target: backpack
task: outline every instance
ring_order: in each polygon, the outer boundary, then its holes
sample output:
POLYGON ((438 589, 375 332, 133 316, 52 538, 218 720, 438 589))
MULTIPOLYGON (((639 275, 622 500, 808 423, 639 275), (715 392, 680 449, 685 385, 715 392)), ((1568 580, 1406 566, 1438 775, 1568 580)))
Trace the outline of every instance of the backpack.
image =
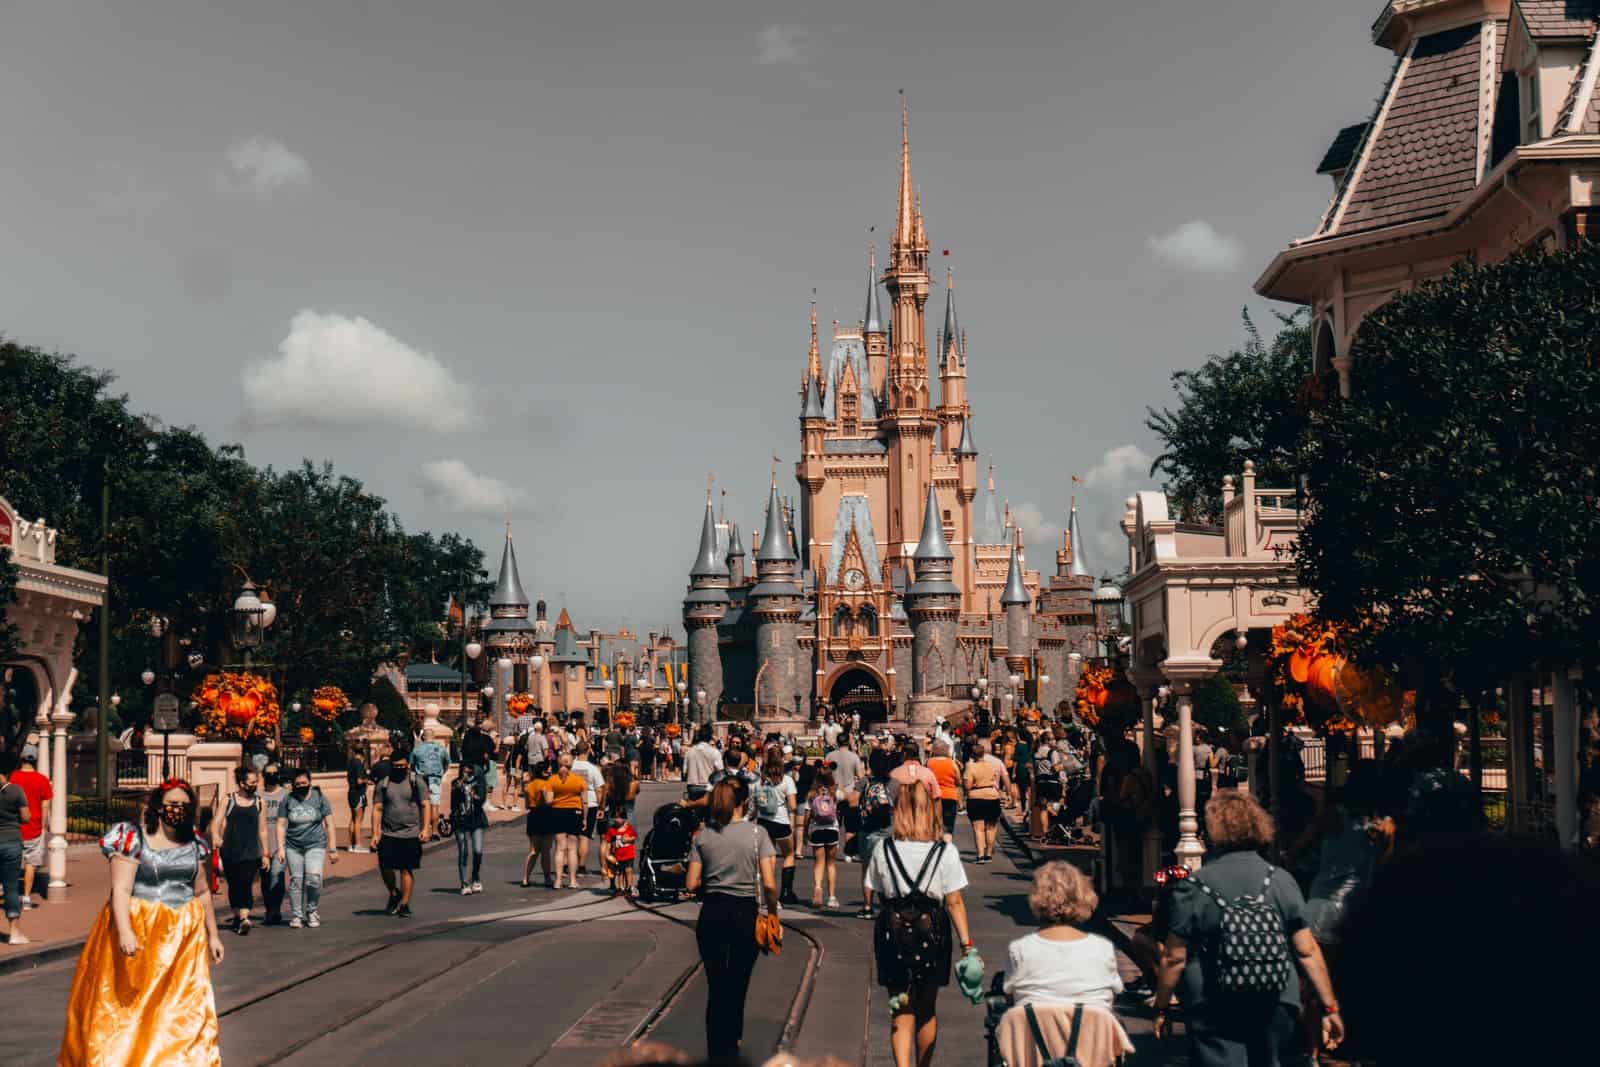
POLYGON ((810 822, 816 826, 833 826, 837 820, 837 801, 832 791, 826 790, 816 794, 810 801, 810 822))
POLYGON ((1064 1055, 1060 1057, 1052 1057, 1035 1012, 1033 1004, 1029 1003, 1025 1005, 1025 1015, 1037 1050, 1040 1067, 1081 1067, 1081 1062, 1075 1055, 1078 1043, 1084 1008, 1082 1004, 1074 1005, 1068 1044, 1064 1055))
POLYGON ((865 833, 886 829, 889 825, 892 817, 892 804, 887 783, 879 780, 869 780, 862 792, 861 797, 862 828, 865 833))
POLYGON ((1281 917, 1266 898, 1274 871, 1270 865, 1259 895, 1244 894, 1226 904, 1217 893, 1197 877, 1193 881, 1216 905, 1222 913, 1221 921, 1208 946, 1211 963, 1207 973, 1210 983, 1217 993, 1227 998, 1260 999, 1276 997, 1288 983, 1293 968, 1286 934, 1281 917))
POLYGON ((909 886, 909 891, 901 896, 881 895, 882 908, 876 923, 875 932, 879 959, 892 958, 897 962, 899 973, 891 977, 903 978, 913 987, 938 975, 948 967, 952 946, 951 927, 944 901, 923 889, 923 881, 936 865, 946 844, 941 840, 930 849, 915 879, 907 873, 893 840, 889 839, 882 845, 891 873, 888 883, 909 886))
POLYGON ((784 813, 784 806, 783 797, 779 787, 763 779, 759 784, 756 791, 756 802, 760 818, 767 821, 778 821, 784 813))

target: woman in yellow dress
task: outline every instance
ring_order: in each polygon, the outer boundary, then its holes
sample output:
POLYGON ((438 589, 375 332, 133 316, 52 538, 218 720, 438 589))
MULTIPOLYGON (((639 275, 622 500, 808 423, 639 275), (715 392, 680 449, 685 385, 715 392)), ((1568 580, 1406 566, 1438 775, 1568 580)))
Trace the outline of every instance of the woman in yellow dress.
POLYGON ((96 920, 80 956, 67 1009, 66 1029, 58 1058, 59 1067, 212 1067, 221 1063, 210 965, 221 963, 224 954, 211 901, 211 848, 194 830, 197 795, 188 782, 173 778, 151 791, 142 826, 119 822, 100 842, 110 862, 112 887, 109 901, 96 920))

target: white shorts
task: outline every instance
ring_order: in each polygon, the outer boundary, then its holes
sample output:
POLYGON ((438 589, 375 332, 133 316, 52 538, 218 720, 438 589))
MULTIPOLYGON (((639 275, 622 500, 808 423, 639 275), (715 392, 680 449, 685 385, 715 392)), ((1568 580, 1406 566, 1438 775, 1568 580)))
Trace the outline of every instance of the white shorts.
POLYGON ((22 848, 22 862, 24 866, 30 866, 36 868, 43 868, 46 864, 46 845, 47 835, 42 832, 32 840, 24 840, 22 848))

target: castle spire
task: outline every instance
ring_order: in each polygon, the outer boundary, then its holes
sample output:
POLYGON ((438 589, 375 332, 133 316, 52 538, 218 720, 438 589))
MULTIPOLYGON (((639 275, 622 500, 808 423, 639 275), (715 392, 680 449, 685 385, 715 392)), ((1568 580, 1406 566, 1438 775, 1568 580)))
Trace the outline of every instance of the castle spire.
POLYGON ((974 456, 978 454, 974 444, 970 424, 970 418, 963 418, 961 436, 955 452, 960 456, 974 456))
POLYGON ((959 356, 961 335, 958 325, 954 302, 953 285, 953 270, 947 267, 947 296, 940 355, 948 361, 953 349, 959 356))
POLYGON ((525 617, 529 599, 522 586, 514 550, 510 524, 507 523, 503 553, 495 588, 489 602, 491 608, 521 608, 525 617))
POLYGON ((875 260, 875 241, 869 244, 869 272, 868 287, 864 319, 864 333, 881 333, 884 329, 878 300, 878 281, 875 260))
POLYGON ((725 557, 718 550, 718 541, 716 529, 716 520, 710 490, 708 489, 700 541, 695 560, 690 572, 691 579, 708 578, 726 578, 729 573, 725 557))
POLYGON ((822 375, 818 337, 816 302, 813 294, 810 311, 810 340, 808 354, 807 374, 808 378, 814 381, 821 379, 822 375))
POLYGON ((935 488, 931 480, 928 486, 923 521, 918 543, 912 558, 920 565, 923 561, 938 560, 948 561, 953 559, 953 554, 945 537, 935 488))
POLYGON ((1069 575, 1077 577, 1089 577, 1090 573, 1081 547, 1083 543, 1079 529, 1078 512, 1074 495, 1072 500, 1068 527, 1069 549, 1071 556, 1069 575))
POLYGON ((1023 579, 1018 553, 1015 543, 1013 543, 1010 556, 1007 580, 1000 602, 1003 607, 1015 604, 1025 605, 1030 602, 1023 579))
POLYGON ((911 175, 911 162, 909 148, 909 130, 908 105, 902 90, 902 148, 897 210, 897 222, 893 243, 897 261, 901 253, 908 252, 915 243, 915 206, 911 175))
POLYGON ((978 533, 978 543, 987 545, 1004 544, 1006 536, 999 509, 993 474, 993 464, 990 463, 988 473, 987 490, 982 523, 978 533))
POLYGON ((764 526, 756 559, 757 563, 784 562, 795 563, 796 558, 792 550, 782 505, 774 477, 770 490, 764 526))

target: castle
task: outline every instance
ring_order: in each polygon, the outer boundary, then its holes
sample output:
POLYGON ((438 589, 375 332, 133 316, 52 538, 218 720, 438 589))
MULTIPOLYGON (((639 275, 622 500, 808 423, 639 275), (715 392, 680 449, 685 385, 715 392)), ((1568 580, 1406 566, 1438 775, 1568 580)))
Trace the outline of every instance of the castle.
POLYGON ((929 246, 919 199, 913 191, 907 115, 903 107, 897 210, 887 266, 880 278, 871 249, 864 315, 854 327, 835 323, 824 367, 813 302, 810 344, 800 392, 797 500, 780 495, 774 473, 760 537, 746 553, 738 524, 716 514, 709 494, 684 606, 693 704, 699 716, 799 725, 830 709, 860 713, 864 720, 926 723, 985 702, 998 712, 1033 703, 1052 708, 1071 691, 1078 656, 1092 656, 1092 579, 1082 557, 1075 505, 1049 582, 1026 568, 1022 532, 997 500, 990 466, 980 515, 975 516, 979 467, 967 390, 968 345, 956 315, 953 278, 947 275, 944 318, 932 356, 940 388, 934 403, 924 313, 930 290, 929 246))

